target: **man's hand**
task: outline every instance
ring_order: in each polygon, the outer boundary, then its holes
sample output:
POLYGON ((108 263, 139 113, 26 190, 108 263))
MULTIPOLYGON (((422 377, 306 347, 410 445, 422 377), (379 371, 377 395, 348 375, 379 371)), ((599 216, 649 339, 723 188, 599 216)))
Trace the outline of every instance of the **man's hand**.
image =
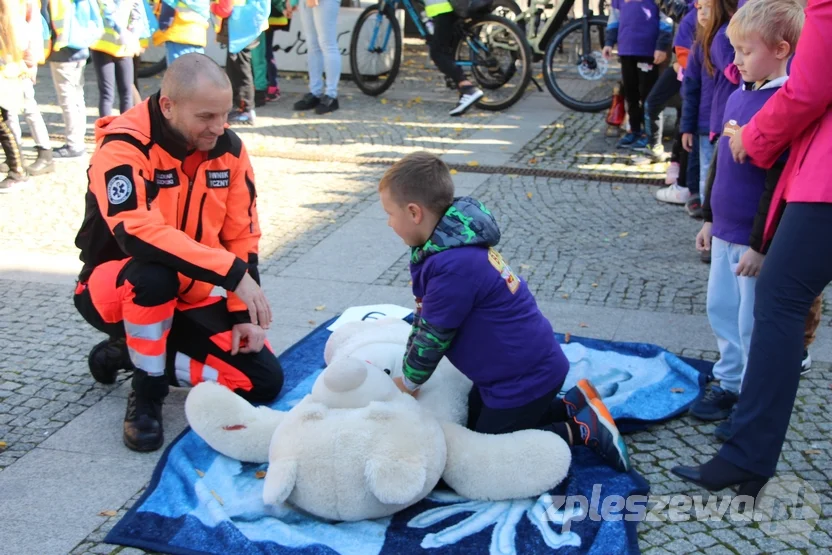
POLYGON ((743 132, 745 126, 742 126, 736 131, 730 139, 730 146, 733 158, 738 163, 744 163, 747 157, 747 152, 744 147, 742 138, 743 132))
POLYGON ((711 230, 712 224, 711 222, 705 222, 702 228, 699 232, 696 237, 696 249, 701 252, 702 251, 710 251, 711 248, 712 238, 711 230))
POLYGON ((308 8, 314 8, 318 6, 319 4, 319 0, 306 0, 306 4, 308 8))
POLYGON ((397 377, 393 379, 394 382, 401 392, 408 394, 415 398, 418 397, 419 389, 412 391, 408 390, 403 381, 403 377, 397 377))
POLYGON ((285 8, 283 12, 285 17, 287 18, 291 18, 293 13, 296 9, 296 8, 291 6, 289 2, 287 2, 285 8))
POLYGON ((689 133, 682 133, 682 145, 683 149, 689 153, 691 153, 693 149, 693 143, 694 139, 693 134, 689 133))
POLYGON ((272 313, 268 302, 262 290, 255 280, 247 273, 246 273, 234 292, 245 304, 249 311, 252 324, 257 324, 264 329, 268 329, 272 319, 272 313))
POLYGON ((604 58, 604 59, 608 60, 611 58, 613 49, 611 46, 604 46, 602 50, 602 54, 604 58))
POLYGON ((759 275, 765 256, 762 254, 757 252, 752 249, 748 249, 742 256, 735 272, 737 276, 748 277, 756 277, 759 275))
POLYGON ((659 50, 655 50, 654 53, 654 59, 653 61, 654 65, 659 65, 663 63, 667 58, 667 53, 664 51, 659 50))
POLYGON ((263 328, 255 324, 244 323, 234 325, 232 329, 232 339, 231 354, 235 355, 239 353, 256 353, 261 351, 265 344, 266 334, 263 328))

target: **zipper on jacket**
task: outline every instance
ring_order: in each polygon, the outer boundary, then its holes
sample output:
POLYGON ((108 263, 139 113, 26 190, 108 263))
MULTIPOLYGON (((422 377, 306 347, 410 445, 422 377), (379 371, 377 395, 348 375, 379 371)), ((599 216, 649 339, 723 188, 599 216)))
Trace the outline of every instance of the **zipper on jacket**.
POLYGON ((199 207, 198 218, 198 222, 196 231, 194 239, 196 242, 200 242, 203 232, 203 213, 205 202, 207 198, 207 193, 203 193, 200 203, 199 207))
MULTIPOLYGON (((195 180, 188 175, 189 182, 188 183, 188 189, 186 197, 185 202, 181 224, 179 227, 180 230, 185 231, 187 223, 189 207, 194 184, 195 180)), ((196 168, 193 175, 196 176, 198 175, 199 169, 204 162, 203 160, 196 168)), ((183 174, 185 173, 183 168, 183 174)))

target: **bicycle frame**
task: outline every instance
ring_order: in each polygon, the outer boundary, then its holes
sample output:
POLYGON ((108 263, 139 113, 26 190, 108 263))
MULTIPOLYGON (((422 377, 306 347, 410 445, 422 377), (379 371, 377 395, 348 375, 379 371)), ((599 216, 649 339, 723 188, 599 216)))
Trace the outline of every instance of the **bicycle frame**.
MULTIPOLYGON (((534 28, 534 18, 538 10, 543 9, 552 0, 530 0, 528 9, 521 14, 518 19, 523 19, 523 26, 526 31, 527 40, 535 53, 542 55, 545 51, 546 47, 566 21, 570 12, 575 4, 576 0, 565 0, 558 9, 554 16, 546 21, 539 30, 534 28)), ((589 50, 589 19, 592 15, 596 15, 590 6, 590 0, 582 0, 583 13, 582 17, 584 21, 583 30, 585 52, 589 50)), ((603 0, 599 4, 600 11, 603 11, 603 0)))

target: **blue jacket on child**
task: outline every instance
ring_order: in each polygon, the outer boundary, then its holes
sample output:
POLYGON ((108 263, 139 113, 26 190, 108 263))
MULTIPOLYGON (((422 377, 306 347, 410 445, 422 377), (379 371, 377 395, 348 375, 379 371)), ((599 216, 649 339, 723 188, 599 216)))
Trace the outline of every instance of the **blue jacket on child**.
POLYGON ((687 65, 682 86, 682 113, 680 127, 681 133, 708 135, 710 131, 711 108, 713 97, 715 78, 708 73, 704 66, 704 51, 700 43, 695 43, 687 65))
POLYGON ((611 8, 606 31, 605 46, 614 46, 618 43, 618 52, 620 56, 636 56, 653 58, 655 50, 666 51, 670 48, 673 37, 673 20, 660 12, 655 0, 612 0, 611 8))

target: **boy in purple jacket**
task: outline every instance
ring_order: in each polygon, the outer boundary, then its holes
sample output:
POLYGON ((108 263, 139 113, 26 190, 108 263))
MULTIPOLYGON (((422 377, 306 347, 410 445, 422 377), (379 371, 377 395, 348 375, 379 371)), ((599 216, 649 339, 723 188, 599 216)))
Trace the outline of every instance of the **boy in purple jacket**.
POLYGON ((655 0, 612 0, 606 33, 603 55, 607 59, 611 58, 613 48, 617 43, 621 66, 624 96, 627 101, 630 130, 618 143, 618 148, 630 148, 643 136, 642 127, 644 119, 643 104, 658 77, 658 67, 666 60, 673 36, 673 22, 669 17, 661 13, 655 0))
POLYGON ((785 164, 785 156, 769 170, 763 170, 747 162, 740 164, 734 161, 730 148, 730 137, 753 117, 787 80, 787 65, 801 32, 804 16, 798 0, 751 0, 732 17, 727 32, 736 53, 735 63, 744 85, 731 94, 725 105, 721 134, 713 160, 715 171, 709 177, 709 191, 703 207, 705 222, 696 240, 698 250, 712 250, 707 303, 708 316, 719 346, 720 358, 714 367, 714 376, 721 384, 711 387, 702 398, 691 406, 690 414, 700 419, 710 421, 729 418, 713 432, 723 441, 730 436, 730 414, 738 398, 747 359, 754 319, 753 313, 756 279, 764 260, 763 231, 773 192, 785 164))
POLYGON ((454 184, 446 164, 432 154, 416 152, 400 160, 388 170, 379 183, 380 202, 389 216, 388 224, 411 248, 410 266, 416 310, 403 364, 403 377, 395 380, 401 391, 415 395, 444 356, 473 382, 469 403, 468 427, 480 433, 501 434, 526 429, 544 429, 559 434, 569 445, 587 445, 613 467, 625 472, 630 468, 627 447, 606 407, 588 380, 582 380, 562 398, 557 398, 570 366, 556 340, 550 323, 541 313, 526 283, 517 276, 493 247, 500 241, 500 231, 490 211, 477 201, 468 197, 454 198, 454 184))

